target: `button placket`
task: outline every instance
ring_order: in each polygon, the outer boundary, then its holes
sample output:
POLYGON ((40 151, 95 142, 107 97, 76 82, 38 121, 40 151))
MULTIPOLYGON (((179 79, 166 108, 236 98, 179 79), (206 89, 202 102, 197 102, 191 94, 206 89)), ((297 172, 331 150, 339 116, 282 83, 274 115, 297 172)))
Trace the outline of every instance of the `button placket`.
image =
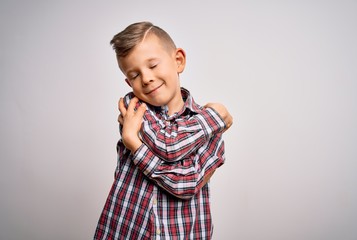
POLYGON ((155 220, 155 229, 153 234, 156 236, 155 239, 160 239, 161 230, 160 225, 159 217, 158 216, 158 203, 157 194, 158 190, 156 186, 155 186, 153 190, 153 193, 151 201, 152 201, 152 207, 153 213, 155 220))

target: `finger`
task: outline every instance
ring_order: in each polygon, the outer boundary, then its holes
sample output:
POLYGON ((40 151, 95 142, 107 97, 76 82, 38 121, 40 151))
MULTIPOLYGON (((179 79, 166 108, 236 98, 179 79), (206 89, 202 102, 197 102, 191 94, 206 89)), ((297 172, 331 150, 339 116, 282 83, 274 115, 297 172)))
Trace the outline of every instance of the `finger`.
POLYGON ((127 109, 127 111, 133 111, 134 113, 135 109, 135 108, 139 100, 137 97, 135 97, 131 99, 127 109))
POLYGON ((228 118, 227 122, 227 126, 228 128, 232 126, 233 122, 233 119, 231 115, 229 115, 228 118))
POLYGON ((123 117, 120 113, 118 117, 118 122, 123 125, 124 121, 123 117))
POLYGON ((146 110, 146 105, 147 104, 143 103, 138 107, 136 114, 138 114, 138 116, 143 117, 146 110))
POLYGON ((212 106, 212 103, 208 103, 204 105, 204 108, 208 108, 212 106))
POLYGON ((224 132, 228 130, 233 124, 233 119, 230 115, 227 120, 225 122, 226 126, 224 130, 222 131, 224 132))
POLYGON ((124 116, 126 115, 126 111, 127 109, 125 107, 123 98, 120 98, 119 102, 118 106, 119 104, 118 108, 119 107, 120 114, 124 116))
POLYGON ((227 118, 226 118, 228 123, 232 123, 233 121, 233 119, 231 115, 229 114, 228 114, 227 118))
POLYGON ((228 127, 231 127, 233 124, 233 120, 232 116, 229 116, 228 127))

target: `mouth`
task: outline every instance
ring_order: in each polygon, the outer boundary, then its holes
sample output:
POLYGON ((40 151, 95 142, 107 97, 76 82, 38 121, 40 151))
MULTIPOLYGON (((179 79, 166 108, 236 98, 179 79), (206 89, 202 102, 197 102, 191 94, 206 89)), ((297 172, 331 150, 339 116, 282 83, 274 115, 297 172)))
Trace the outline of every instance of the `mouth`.
POLYGON ((160 88, 163 84, 162 82, 162 84, 156 87, 145 93, 147 95, 149 95, 153 93, 160 88))

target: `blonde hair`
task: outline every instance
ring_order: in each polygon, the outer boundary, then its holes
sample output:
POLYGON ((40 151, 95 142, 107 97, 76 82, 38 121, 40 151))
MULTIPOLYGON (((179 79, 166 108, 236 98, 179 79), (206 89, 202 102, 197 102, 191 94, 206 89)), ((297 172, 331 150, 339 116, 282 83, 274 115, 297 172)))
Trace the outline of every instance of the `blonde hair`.
POLYGON ((138 22, 130 25, 120 32, 114 36, 110 43, 115 51, 118 58, 127 56, 134 47, 145 39, 149 35, 153 34, 159 38, 163 45, 168 51, 176 49, 176 46, 169 34, 159 27, 154 25, 150 22, 138 22))

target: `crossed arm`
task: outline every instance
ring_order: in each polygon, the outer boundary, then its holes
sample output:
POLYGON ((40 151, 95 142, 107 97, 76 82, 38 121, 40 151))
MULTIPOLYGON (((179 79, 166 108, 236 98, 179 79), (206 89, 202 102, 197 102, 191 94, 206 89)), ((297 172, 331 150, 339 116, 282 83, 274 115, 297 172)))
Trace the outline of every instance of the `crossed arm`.
MULTIPOLYGON (((168 133, 159 126, 153 123, 151 127, 147 125, 147 131, 148 128, 156 134, 156 139, 152 139, 146 130, 142 132, 145 140, 152 141, 156 149, 166 149, 157 153, 167 161, 172 161, 179 160, 177 153, 172 146, 181 146, 186 137, 195 135, 194 139, 195 143, 191 146, 191 148, 185 150, 189 152, 198 148, 212 136, 217 133, 228 130, 233 123, 233 118, 222 104, 214 103, 209 103, 204 106, 214 110, 206 110, 209 111, 213 111, 220 116, 216 117, 214 123, 212 123, 212 117, 204 117, 204 115, 197 115, 193 118, 184 122, 184 126, 191 126, 191 129, 184 128, 178 129, 180 128, 179 124, 176 124, 176 129, 173 129, 176 135, 167 136, 168 133), (218 123, 218 122, 223 120, 223 125, 218 123), (197 127, 197 125, 201 125, 201 127, 197 127)), ((120 116, 118 120, 122 125, 122 137, 124 145, 132 152, 134 152, 140 147, 143 142, 139 135, 140 130, 142 126, 143 119, 146 109, 146 104, 144 103, 137 107, 139 99, 135 97, 131 99, 131 100, 127 108, 125 107, 123 99, 120 99, 119 104, 120 116)))
POLYGON ((183 128, 174 124, 174 129, 163 129, 158 125, 153 124, 153 126, 147 125, 148 129, 144 129, 140 131, 141 127, 145 128, 145 121, 142 127, 143 118, 146 108, 145 104, 137 105, 139 99, 133 98, 126 109, 122 99, 119 103, 119 109, 121 113, 121 119, 119 120, 122 125, 122 140, 124 144, 132 153, 133 161, 142 172, 167 191, 176 196, 182 198, 191 198, 200 188, 206 184, 216 168, 223 164, 224 159, 223 152, 223 141, 221 137, 222 132, 228 129, 232 123, 232 118, 223 105, 217 104, 213 104, 207 105, 207 111, 212 114, 204 118, 204 114, 199 114, 192 118, 186 121, 182 124, 183 128), (204 148, 209 154, 199 156, 197 150, 205 144, 204 148), (209 144, 218 145, 218 149, 210 150, 209 144), (196 159, 191 159, 194 151, 196 159), (139 136, 139 131, 141 132, 141 139, 139 136), (152 131, 150 135, 148 131, 152 131), (187 158, 190 154, 191 158, 187 158))
POLYGON ((130 158, 139 170, 163 189, 170 193, 170 194, 182 199, 189 199, 193 197, 207 182, 216 169, 224 163, 224 143, 219 133, 217 136, 211 139, 193 155, 186 159, 172 163, 160 160, 145 144, 142 144, 136 152, 130 158))
MULTIPOLYGON (((193 113, 184 116, 184 117, 172 119, 169 124, 156 116, 152 111, 145 111, 139 135, 141 140, 161 159, 168 162, 174 162, 184 159, 202 146, 214 135, 227 129, 232 122, 225 123, 217 111, 210 107, 206 107, 200 111, 200 114, 193 113)), ((119 103, 119 108, 122 113, 126 112, 132 98, 134 98, 134 95, 128 94, 119 103)), ((224 108, 220 111, 223 116, 229 116, 227 111, 224 108)), ((140 105, 133 99, 136 102, 135 107, 140 105)), ((231 121, 229 118, 227 121, 231 121)))

